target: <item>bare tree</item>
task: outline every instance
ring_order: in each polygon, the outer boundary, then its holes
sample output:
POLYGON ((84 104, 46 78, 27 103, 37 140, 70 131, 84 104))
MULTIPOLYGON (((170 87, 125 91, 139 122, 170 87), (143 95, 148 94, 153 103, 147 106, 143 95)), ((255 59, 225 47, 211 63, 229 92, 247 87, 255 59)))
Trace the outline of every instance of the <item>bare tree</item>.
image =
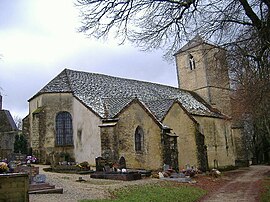
POLYGON ((246 31, 254 30, 265 45, 264 49, 269 48, 270 38, 270 16, 269 14, 270 0, 202 0, 76 0, 81 12, 82 25, 78 31, 84 32, 88 35, 98 37, 107 37, 111 32, 123 42, 127 39, 133 42, 144 49, 149 50, 165 46, 171 52, 177 49, 183 40, 189 39, 199 33, 202 37, 215 39, 218 44, 228 44, 237 42, 246 31))
POLYGON ((18 116, 14 116, 14 121, 16 125, 19 130, 22 130, 22 118, 18 116))
POLYGON ((258 38, 254 32, 250 31, 246 37, 249 38, 253 38, 252 42, 248 40, 242 40, 242 42, 230 47, 229 52, 230 50, 229 58, 232 75, 235 88, 234 100, 235 114, 237 120, 242 120, 245 124, 246 128, 251 129, 246 137, 246 144, 253 155, 259 163, 270 163, 270 67, 269 69, 270 61, 269 49, 263 50, 265 44, 258 38))
POLYGON ((230 70, 233 76, 236 92, 234 97, 236 105, 235 116, 244 121, 248 119, 242 117, 251 117, 253 133, 252 134, 252 151, 257 158, 265 157, 264 161, 269 161, 270 155, 270 113, 270 88, 270 19, 270 0, 77 0, 77 5, 81 11, 82 25, 79 30, 90 36, 94 36, 98 38, 108 36, 112 33, 123 43, 128 40, 136 44, 144 50, 149 50, 159 48, 167 48, 167 55, 171 55, 178 49, 182 42, 188 40, 198 34, 207 39, 215 40, 216 43, 225 47, 228 51, 230 70))

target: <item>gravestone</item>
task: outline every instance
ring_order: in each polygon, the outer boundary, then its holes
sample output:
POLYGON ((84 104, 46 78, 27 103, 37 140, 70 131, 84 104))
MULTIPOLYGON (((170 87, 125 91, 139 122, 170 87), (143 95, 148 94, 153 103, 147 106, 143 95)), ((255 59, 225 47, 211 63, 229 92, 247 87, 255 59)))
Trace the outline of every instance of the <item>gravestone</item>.
POLYGON ((14 172, 17 173, 24 173, 28 174, 29 178, 29 182, 31 183, 33 178, 37 175, 39 174, 39 167, 27 166, 22 165, 20 166, 16 166, 18 167, 14 168, 14 172))
POLYGON ((33 177, 37 175, 38 173, 39 175, 39 167, 27 166, 21 165, 23 166, 17 166, 14 170, 14 172, 19 173, 26 173, 31 177, 33 177))
POLYGON ((170 168, 170 166, 166 164, 164 164, 163 167, 163 171, 168 171, 170 168))
POLYGON ((10 161, 8 164, 9 167, 11 172, 14 172, 14 170, 17 166, 17 163, 14 161, 10 161))
POLYGON ((37 175, 33 177, 32 182, 37 183, 45 183, 46 181, 46 175, 42 174, 37 174, 37 175))
POLYGON ((104 168, 103 172, 104 171, 107 172, 111 172, 112 170, 109 165, 105 165, 104 168))
POLYGON ((98 157, 95 159, 96 163, 96 171, 104 171, 104 168, 106 164, 106 160, 105 159, 101 157, 98 157))
POLYGON ((18 161, 25 162, 26 160, 26 155, 24 154, 17 153, 13 153, 11 156, 11 161, 18 161))
POLYGON ((124 157, 122 155, 121 158, 119 160, 119 169, 127 168, 126 167, 126 161, 124 157))

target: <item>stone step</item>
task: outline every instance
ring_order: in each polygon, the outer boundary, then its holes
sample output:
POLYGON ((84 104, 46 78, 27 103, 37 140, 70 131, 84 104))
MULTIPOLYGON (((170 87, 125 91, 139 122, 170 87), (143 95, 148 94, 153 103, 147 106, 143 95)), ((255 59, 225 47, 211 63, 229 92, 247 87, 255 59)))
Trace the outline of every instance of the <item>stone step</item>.
POLYGON ((63 194, 63 188, 50 188, 52 189, 48 189, 34 190, 31 191, 30 189, 28 192, 30 194, 49 194, 54 193, 63 194))
POLYGON ((36 184, 30 184, 29 186, 29 190, 32 191, 36 190, 49 189, 54 189, 55 187, 55 185, 51 185, 48 183, 40 183, 36 184))

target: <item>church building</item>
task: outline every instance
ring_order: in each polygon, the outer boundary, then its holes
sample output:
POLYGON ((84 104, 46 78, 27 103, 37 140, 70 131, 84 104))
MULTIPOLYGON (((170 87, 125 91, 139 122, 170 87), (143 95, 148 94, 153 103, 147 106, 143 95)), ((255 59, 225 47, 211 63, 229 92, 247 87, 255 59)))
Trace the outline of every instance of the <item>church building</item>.
POLYGON ((65 69, 54 78, 29 100, 28 128, 31 148, 34 155, 39 158, 41 162, 54 164, 64 159, 79 162, 86 161, 95 166, 95 158, 100 156, 111 162, 117 162, 120 157, 124 156, 128 168, 158 170, 165 164, 172 166, 176 170, 185 168, 187 165, 194 166, 202 170, 234 166, 237 160, 235 139, 239 136, 239 130, 233 127, 231 118, 229 78, 224 55, 225 50, 205 42, 199 37, 195 37, 175 54, 179 86, 178 88, 159 84, 115 77, 94 73, 65 69))

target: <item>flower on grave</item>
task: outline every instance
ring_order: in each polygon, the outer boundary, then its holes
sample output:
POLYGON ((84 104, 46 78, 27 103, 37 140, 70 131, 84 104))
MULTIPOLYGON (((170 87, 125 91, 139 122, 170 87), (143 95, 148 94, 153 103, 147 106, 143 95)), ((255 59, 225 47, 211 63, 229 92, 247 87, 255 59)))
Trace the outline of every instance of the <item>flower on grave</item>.
POLYGON ((82 168, 82 166, 78 163, 77 162, 76 166, 82 168))
POLYGON ((0 173, 4 173, 8 171, 9 170, 8 165, 8 164, 4 162, 0 162, 0 173))
POLYGON ((77 164, 78 167, 86 169, 90 169, 90 166, 88 162, 84 161, 84 162, 77 164))
POLYGON ((37 158, 33 156, 27 156, 26 158, 26 162, 29 163, 37 163, 37 158))

